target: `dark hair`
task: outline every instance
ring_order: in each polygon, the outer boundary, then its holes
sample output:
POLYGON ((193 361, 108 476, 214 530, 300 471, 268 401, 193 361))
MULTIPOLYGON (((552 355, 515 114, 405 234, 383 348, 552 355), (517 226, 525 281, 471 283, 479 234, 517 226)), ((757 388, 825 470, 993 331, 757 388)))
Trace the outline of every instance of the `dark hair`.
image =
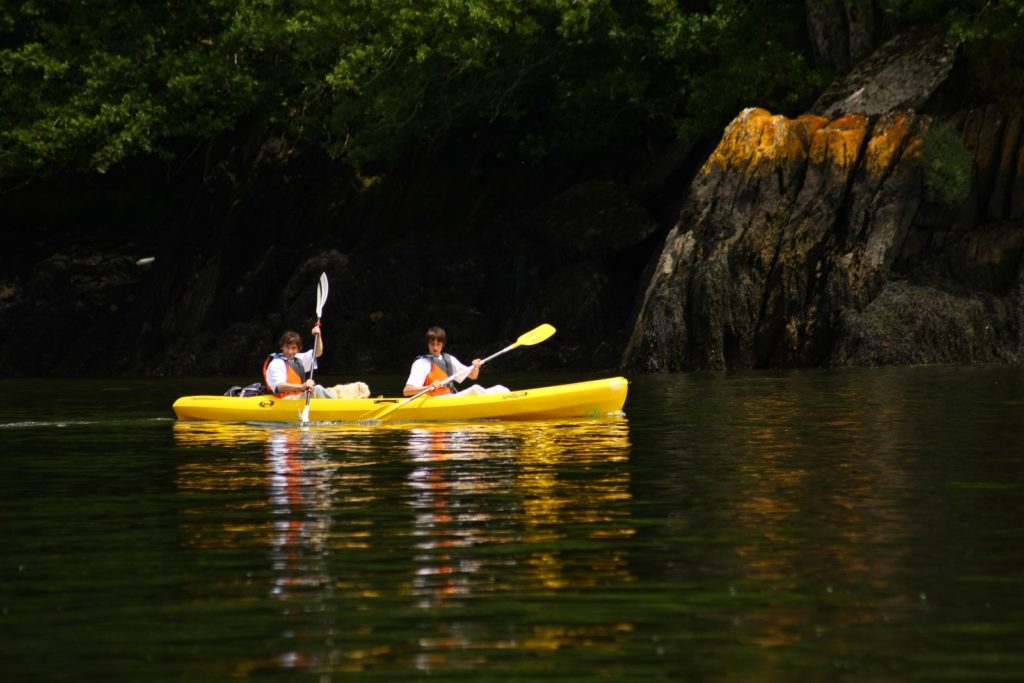
POLYGON ((294 331, 288 330, 283 333, 279 341, 279 347, 283 347, 288 344, 295 343, 301 347, 302 339, 300 335, 294 331))
POLYGON ((434 340, 438 340, 445 344, 447 343, 445 330, 438 326, 433 326, 428 329, 426 333, 426 342, 429 343, 434 340))

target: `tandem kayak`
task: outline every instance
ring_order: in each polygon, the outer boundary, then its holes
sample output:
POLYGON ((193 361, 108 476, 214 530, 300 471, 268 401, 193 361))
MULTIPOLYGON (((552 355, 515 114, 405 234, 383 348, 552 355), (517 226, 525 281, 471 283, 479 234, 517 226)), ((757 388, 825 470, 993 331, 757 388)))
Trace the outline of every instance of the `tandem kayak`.
MULTIPOLYGON (((596 380, 495 394, 466 396, 458 394, 439 397, 421 396, 389 413, 387 418, 393 421, 535 420, 599 416, 621 414, 627 394, 628 382, 623 376, 596 380)), ((239 397, 213 395, 184 396, 174 401, 173 408, 178 420, 211 420, 241 422, 299 422, 301 412, 305 405, 305 399, 283 399, 270 395, 239 397)), ((384 406, 401 403, 407 399, 400 398, 310 399, 309 420, 316 422, 361 422, 384 406)))

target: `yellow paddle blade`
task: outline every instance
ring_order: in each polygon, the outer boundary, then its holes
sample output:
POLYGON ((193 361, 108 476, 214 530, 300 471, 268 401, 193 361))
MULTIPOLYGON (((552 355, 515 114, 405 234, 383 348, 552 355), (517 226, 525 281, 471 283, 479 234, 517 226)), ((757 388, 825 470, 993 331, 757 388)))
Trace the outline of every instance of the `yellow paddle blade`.
POLYGON ((515 343, 516 346, 529 345, 533 345, 544 341, 552 336, 557 331, 552 325, 545 323, 521 335, 515 343))

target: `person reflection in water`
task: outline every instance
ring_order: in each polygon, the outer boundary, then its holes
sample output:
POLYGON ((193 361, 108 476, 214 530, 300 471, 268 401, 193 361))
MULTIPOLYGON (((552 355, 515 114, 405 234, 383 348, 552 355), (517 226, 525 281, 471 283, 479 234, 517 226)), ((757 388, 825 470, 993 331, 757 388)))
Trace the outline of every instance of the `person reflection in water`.
MULTIPOLYGON (((403 392, 404 396, 414 396, 430 386, 430 396, 449 396, 456 393, 455 382, 462 382, 467 378, 475 381, 480 374, 481 359, 474 359, 469 367, 453 356, 444 352, 446 341, 446 333, 441 327, 435 326, 428 329, 426 335, 427 354, 417 357, 413 363, 403 392), (448 378, 454 376, 454 380, 444 383, 448 378)), ((506 386, 498 385, 487 388, 475 384, 459 392, 463 395, 474 395, 503 393, 510 391, 506 386)))

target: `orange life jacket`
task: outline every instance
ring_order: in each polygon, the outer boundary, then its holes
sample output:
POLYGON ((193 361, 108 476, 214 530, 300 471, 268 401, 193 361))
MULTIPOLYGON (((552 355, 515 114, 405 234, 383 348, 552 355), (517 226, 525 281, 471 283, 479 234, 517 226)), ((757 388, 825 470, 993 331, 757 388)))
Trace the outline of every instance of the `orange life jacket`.
MULTIPOLYGON (((273 390, 267 378, 267 372, 270 362, 275 359, 280 359, 285 362, 287 374, 286 379, 286 384, 301 384, 304 382, 301 364, 295 359, 289 360, 279 353, 269 355, 264 363, 263 368, 264 383, 273 390)), ((288 392, 275 392, 275 395, 281 398, 304 395, 305 391, 292 391, 288 392)))
MULTIPOLYGON (((442 381, 446 379, 450 376, 438 363, 434 357, 428 355, 426 356, 421 356, 431 361, 430 369, 424 381, 424 387, 428 386, 435 381, 442 381)), ((436 396, 457 393, 451 382, 435 390, 428 392, 429 395, 436 396)), ((442 360, 447 362, 448 368, 452 369, 450 358, 446 354, 442 354, 442 360)))

